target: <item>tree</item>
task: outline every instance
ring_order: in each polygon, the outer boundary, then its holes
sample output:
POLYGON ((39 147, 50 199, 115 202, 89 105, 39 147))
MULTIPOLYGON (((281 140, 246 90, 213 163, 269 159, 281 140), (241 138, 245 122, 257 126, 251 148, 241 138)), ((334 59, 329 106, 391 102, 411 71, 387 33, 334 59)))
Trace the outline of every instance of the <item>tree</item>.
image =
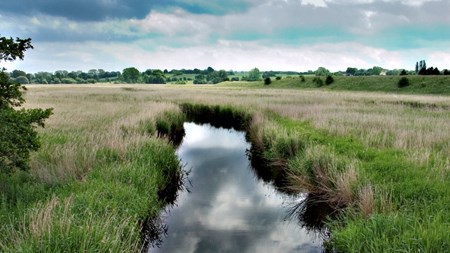
POLYGON ((15 80, 17 83, 24 84, 28 84, 30 83, 29 79, 25 76, 17 76, 19 77, 15 78, 15 80))
MULTIPOLYGON (((12 81, 4 68, 0 72, 0 167, 0 172, 10 172, 16 169, 20 169, 25 170, 29 168, 28 162, 30 152, 38 149, 40 145, 35 129, 38 126, 44 127, 44 122, 52 113, 52 109, 29 109, 19 108, 25 101, 21 90, 27 89, 20 84, 12 81)), ((13 61, 17 59, 23 60, 25 51, 33 48, 31 44, 31 39, 16 39, 0 37, 0 61, 13 61)))
POLYGON ((407 73, 405 69, 403 69, 400 73, 401 76, 403 76, 407 75, 407 73))
POLYGON ((261 74, 258 68, 255 68, 249 71, 247 80, 250 81, 256 81, 260 80, 261 76, 261 74))
POLYGON ((140 73, 139 70, 133 67, 128 67, 130 68, 125 68, 122 73, 123 82, 124 81, 127 83, 136 83, 138 82, 140 77, 140 73))
POLYGON ((15 70, 11 72, 11 77, 14 78, 18 78, 20 76, 25 76, 26 78, 26 72, 19 70, 15 70))
POLYGON ((264 80, 264 84, 266 85, 270 85, 271 83, 271 78, 270 77, 266 77, 264 80))
POLYGON ((329 70, 323 67, 319 67, 315 72, 315 75, 318 76, 326 76, 331 74, 329 70))
POLYGON ((419 64, 420 63, 416 62, 415 70, 416 74, 419 72, 419 64))
POLYGON ((353 76, 355 75, 358 69, 356 68, 348 67, 346 71, 346 74, 353 76))
POLYGON ((228 75, 228 74, 225 70, 221 70, 219 71, 215 71, 208 73, 207 77, 206 78, 209 83, 215 84, 229 80, 228 75))
POLYGON ((374 66, 372 69, 371 74, 374 75, 380 75, 383 70, 383 68, 378 66, 374 66))

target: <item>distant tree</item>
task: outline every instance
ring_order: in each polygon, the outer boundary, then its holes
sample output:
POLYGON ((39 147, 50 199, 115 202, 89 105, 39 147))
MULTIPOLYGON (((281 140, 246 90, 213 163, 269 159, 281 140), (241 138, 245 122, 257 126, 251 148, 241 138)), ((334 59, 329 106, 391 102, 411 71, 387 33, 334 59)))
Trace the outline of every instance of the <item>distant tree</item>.
POLYGON ((407 73, 405 69, 403 69, 400 73, 401 76, 403 76, 407 75, 407 73))
POLYGON ((93 79, 97 79, 98 77, 98 73, 97 69, 90 69, 88 72, 88 74, 89 78, 93 79))
MULTIPOLYGON (((30 152, 38 149, 40 145, 36 130, 37 126, 44 126, 44 121, 52 114, 52 109, 18 109, 25 101, 22 92, 26 88, 15 81, 14 83, 2 67, 0 71, 0 167, 0 172, 8 173, 16 169, 20 169, 24 170, 30 167, 28 163, 30 152)), ((23 60, 25 51, 33 48, 31 44, 31 39, 16 39, 0 37, 0 61, 13 61, 17 59, 23 60)))
POLYGON ((350 75, 354 76, 356 73, 358 69, 357 68, 349 67, 348 67, 346 71, 347 76, 348 75, 350 75))
POLYGON ((448 69, 444 69, 443 74, 444 75, 450 75, 450 71, 448 69))
POLYGON ((206 70, 206 73, 211 73, 215 71, 212 67, 208 67, 206 70))
POLYGON ((258 68, 253 68, 255 69, 250 70, 248 74, 247 80, 250 81, 259 81, 261 78, 261 73, 258 68))
POLYGON ((270 77, 266 77, 264 80, 264 84, 266 85, 270 85, 271 83, 271 78, 270 77))
POLYGON ((17 76, 19 77, 15 78, 15 81, 20 84, 28 84, 30 83, 29 79, 25 76, 17 76))
POLYGON ((207 77, 206 78, 209 84, 210 83, 215 84, 229 80, 228 75, 228 74, 225 70, 221 70, 219 71, 215 71, 208 73, 207 77))
POLYGON ((418 74, 421 75, 427 75, 427 69, 423 68, 420 69, 418 74))
POLYGON ((15 70, 11 72, 11 77, 14 78, 18 78, 20 76, 25 76, 25 78, 27 74, 26 73, 26 72, 19 70, 15 70))
POLYGON ((122 73, 123 82, 124 81, 127 83, 136 83, 138 82, 140 77, 140 73, 139 70, 133 67, 128 67, 130 68, 125 68, 122 73))
POLYGON ((371 74, 369 75, 380 75, 382 73, 383 69, 383 68, 378 66, 374 66, 371 70, 371 74))
POLYGON ((64 70, 57 70, 59 71, 55 71, 55 76, 60 79, 63 78, 67 77, 68 75, 68 71, 64 70))
POLYGON ((419 70, 419 64, 420 63, 416 62, 415 71, 416 74, 418 74, 419 70))
POLYGON ((315 75, 318 76, 326 76, 331 74, 329 70, 323 67, 319 67, 315 72, 315 75))
POLYGON ((438 68, 436 67, 432 70, 431 75, 440 75, 441 74, 438 68))

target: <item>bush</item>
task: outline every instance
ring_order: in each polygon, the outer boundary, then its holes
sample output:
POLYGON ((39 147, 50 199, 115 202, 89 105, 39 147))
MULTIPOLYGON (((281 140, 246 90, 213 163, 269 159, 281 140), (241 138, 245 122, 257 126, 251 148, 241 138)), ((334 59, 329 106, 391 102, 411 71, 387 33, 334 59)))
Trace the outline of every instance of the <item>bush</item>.
POLYGON ((322 87, 324 84, 323 80, 319 77, 314 77, 313 82, 314 83, 315 83, 317 87, 322 87))
POLYGON ((283 78, 281 76, 277 76, 276 79, 277 80, 281 80, 283 78))
POLYGON ((409 79, 406 77, 402 77, 398 82, 398 88, 402 88, 406 87, 410 85, 409 79))
POLYGON ((306 81, 304 76, 302 74, 300 77, 302 83, 306 81))
POLYGON ((326 78, 325 83, 326 85, 330 85, 334 82, 334 78, 330 75, 329 74, 326 78))
POLYGON ((264 84, 266 85, 270 85, 271 83, 271 79, 272 78, 268 77, 264 79, 264 84))

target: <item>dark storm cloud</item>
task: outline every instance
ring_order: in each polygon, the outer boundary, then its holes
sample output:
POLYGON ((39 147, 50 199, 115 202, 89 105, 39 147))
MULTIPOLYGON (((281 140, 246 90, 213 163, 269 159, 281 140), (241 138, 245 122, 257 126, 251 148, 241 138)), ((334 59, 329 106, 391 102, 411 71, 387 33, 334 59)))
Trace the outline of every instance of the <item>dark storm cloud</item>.
POLYGON ((13 14, 28 15, 41 14, 66 18, 70 20, 81 21, 97 21, 115 18, 143 18, 154 8, 164 9, 167 8, 180 8, 192 13, 201 14, 223 15, 229 12, 239 12, 247 10, 250 6, 250 0, 246 1, 233 0, 225 3, 218 0, 211 0, 207 1, 203 0, 134 0, 2 0, 0 3, 0 12, 13 14))
POLYGON ((142 17, 146 15, 152 6, 160 4, 161 1, 124 0, 8 0, 0 2, 0 11, 25 15, 38 13, 47 15, 64 17, 72 20, 83 21, 96 21, 114 17, 122 18, 133 17, 142 17))

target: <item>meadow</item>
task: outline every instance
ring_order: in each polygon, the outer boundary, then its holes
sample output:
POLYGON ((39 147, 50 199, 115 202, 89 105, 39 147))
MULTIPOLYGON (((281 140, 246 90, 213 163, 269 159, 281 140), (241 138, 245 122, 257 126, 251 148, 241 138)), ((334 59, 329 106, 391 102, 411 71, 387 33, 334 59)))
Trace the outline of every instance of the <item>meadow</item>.
MULTIPOLYGON (((272 165, 281 167, 288 172, 291 190, 316 194, 340 211, 339 218, 327 222, 332 232, 329 245, 339 252, 441 252, 449 248, 450 204, 450 97, 443 95, 421 95, 417 93, 440 93, 432 92, 398 91, 393 80, 393 89, 380 92, 352 91, 336 88, 297 87, 287 77, 266 87, 261 83, 228 83, 217 85, 129 85, 109 84, 87 85, 30 85, 26 95, 27 107, 54 108, 54 113, 40 132, 42 148, 31 157, 31 171, 1 177, 0 219, 1 225, 0 252, 63 252, 97 251, 128 252, 142 250, 141 230, 147 218, 154 218, 165 204, 158 197, 158 193, 170 186, 179 175, 180 164, 175 155, 175 147, 165 138, 158 138, 158 130, 177 128, 184 120, 183 109, 201 106, 228 108, 232 115, 250 115, 245 127, 253 145, 259 148, 264 159, 272 165)), ((413 87, 422 87, 421 80, 412 78, 413 87)), ((337 87, 342 87, 346 81, 336 79, 337 87)))

